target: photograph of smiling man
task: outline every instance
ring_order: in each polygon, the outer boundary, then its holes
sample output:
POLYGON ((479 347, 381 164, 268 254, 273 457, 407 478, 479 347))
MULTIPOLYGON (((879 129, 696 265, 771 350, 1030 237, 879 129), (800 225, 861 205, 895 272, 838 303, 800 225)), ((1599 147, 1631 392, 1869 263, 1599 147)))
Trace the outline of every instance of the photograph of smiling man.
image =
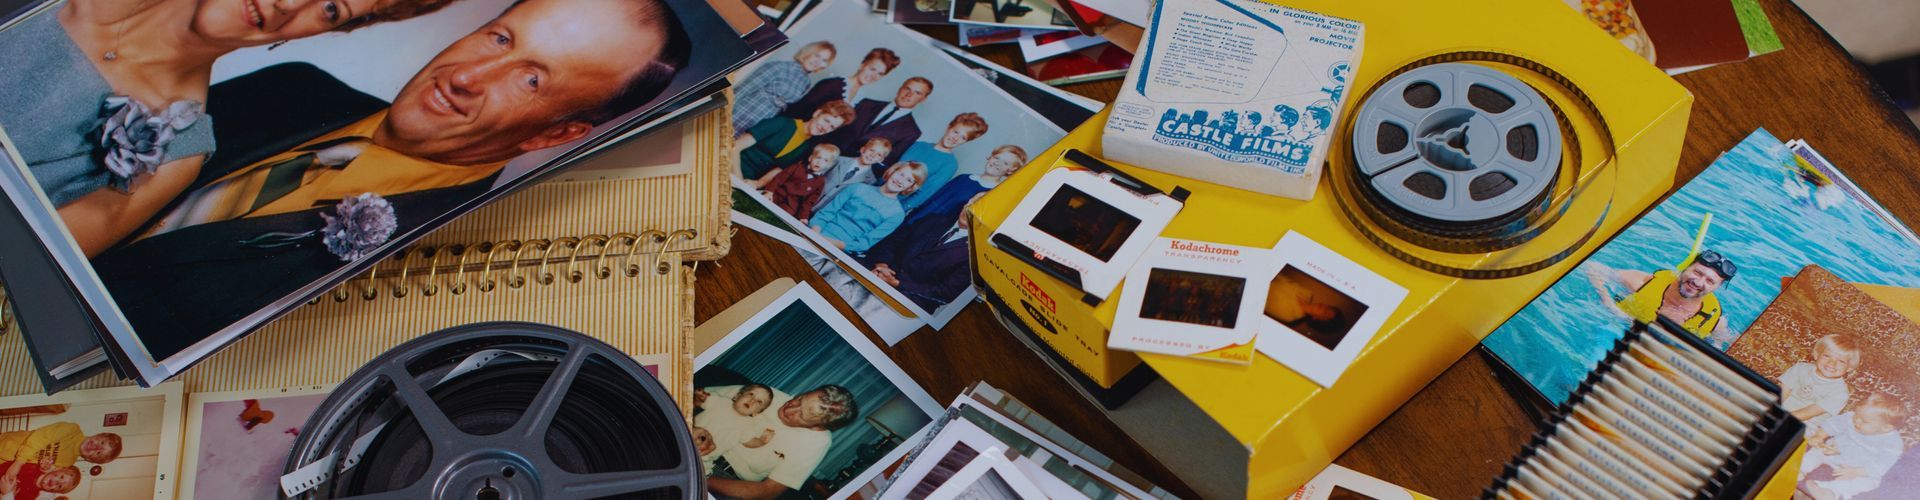
MULTIPOLYGON (((137 334, 138 347, 156 363, 193 348, 193 360, 236 337, 232 325, 365 259, 376 256, 530 174, 552 169, 557 158, 712 81, 754 54, 707 2, 692 0, 407 0, 385 3, 351 0, 159 0, 137 4, 76 0, 0 33, 0 58, 10 68, 67 68, 70 80, 96 83, 93 100, 118 88, 130 92, 105 101, 117 113, 87 134, 51 132, 81 130, 102 105, 77 95, 56 103, 45 98, 61 90, 23 81, 0 94, 0 120, 117 306, 137 334), (170 19, 204 38, 234 27, 233 40, 207 40, 208 48, 167 45, 165 36, 120 38, 103 35, 130 18, 141 28, 170 19), (206 56, 169 64, 197 69, 197 77, 148 89, 122 85, 164 69, 147 65, 184 57, 179 51, 206 56), (46 58, 42 44, 63 41, 67 58, 46 58), (57 115, 76 126, 47 128, 43 120, 57 115)), ((40 71, 15 71, 0 80, 27 78, 40 71)))

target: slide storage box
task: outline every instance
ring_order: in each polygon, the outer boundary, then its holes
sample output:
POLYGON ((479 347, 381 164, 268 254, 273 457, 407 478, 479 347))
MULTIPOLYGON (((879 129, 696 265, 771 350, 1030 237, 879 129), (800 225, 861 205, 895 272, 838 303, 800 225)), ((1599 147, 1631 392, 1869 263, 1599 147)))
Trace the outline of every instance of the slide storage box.
MULTIPOLYGON (((1372 87, 1391 71, 1411 62, 1449 51, 1487 51, 1523 57, 1562 74, 1590 98, 1606 121, 1606 128, 1575 122, 1586 167, 1600 163, 1607 152, 1590 150, 1601 130, 1610 130, 1619 160, 1605 180, 1595 181, 1593 193, 1613 198, 1600 230, 1569 259, 1539 272, 1500 280, 1464 280, 1426 271, 1397 259, 1372 244, 1344 218, 1326 182, 1311 203, 1267 196, 1110 161, 1115 167, 1163 190, 1182 188, 1191 192, 1182 210, 1161 236, 1267 248, 1289 231, 1299 232, 1407 288, 1410 293, 1340 381, 1326 389, 1262 355, 1246 366, 1108 350, 1105 341, 1118 301, 1085 301, 1086 294, 984 239, 973 240, 975 283, 1000 315, 1017 319, 1019 329, 1057 357, 1068 374, 1098 388, 1112 388, 1146 365, 1180 393, 1175 395, 1238 444, 1204 454, 1233 462, 1235 481, 1197 481, 1222 465, 1169 459, 1166 464, 1204 494, 1271 498, 1283 496, 1305 482, 1485 336, 1671 188, 1693 98, 1681 86, 1592 26, 1575 11, 1556 1, 1465 1, 1461 2, 1290 0, 1274 3, 1359 21, 1367 27, 1367 42, 1353 81, 1356 93, 1372 87)), ((1047 169, 1028 167, 973 205, 976 233, 994 231, 1047 169)), ((1069 148, 1100 156, 1104 112, 1031 161, 1030 166, 1052 165, 1069 148)), ((1581 109, 1566 90, 1536 74, 1520 76, 1567 111, 1581 109)), ((1346 146, 1344 129, 1334 140, 1336 160, 1346 146)), ((1153 437, 1135 433, 1136 440, 1158 453, 1153 437)), ((1362 101, 1348 102, 1349 118, 1362 101)))

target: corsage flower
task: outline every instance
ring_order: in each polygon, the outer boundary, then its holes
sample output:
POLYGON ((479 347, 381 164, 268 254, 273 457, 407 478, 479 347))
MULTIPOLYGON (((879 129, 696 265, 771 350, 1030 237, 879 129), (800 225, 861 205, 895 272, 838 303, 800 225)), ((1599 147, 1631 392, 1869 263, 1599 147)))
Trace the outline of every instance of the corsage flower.
POLYGON ((98 137, 98 146, 102 165, 111 173, 113 185, 124 190, 128 187, 135 176, 154 173, 165 157, 166 149, 178 132, 192 125, 205 113, 202 103, 187 100, 175 101, 158 115, 145 105, 124 96, 110 96, 105 99, 101 113, 104 117, 98 137))
POLYGON ((342 200, 334 206, 332 214, 319 213, 324 222, 323 228, 299 233, 273 232, 260 235, 241 242, 242 245, 264 248, 272 248, 299 244, 317 236, 328 251, 343 261, 353 261, 365 257, 389 241, 397 228, 397 215, 392 204, 376 193, 365 193, 342 200))

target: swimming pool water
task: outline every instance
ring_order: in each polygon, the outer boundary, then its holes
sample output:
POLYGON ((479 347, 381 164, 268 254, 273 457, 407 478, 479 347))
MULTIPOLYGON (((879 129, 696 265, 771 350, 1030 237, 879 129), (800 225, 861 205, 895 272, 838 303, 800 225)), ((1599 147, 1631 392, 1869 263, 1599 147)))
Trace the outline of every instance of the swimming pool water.
MULTIPOLYGON (((1569 273, 1485 339, 1484 343, 1556 405, 1562 402, 1630 324, 1595 287, 1587 274, 1600 267, 1649 271, 1672 268, 1685 258, 1704 215, 1714 214, 1703 248, 1715 249, 1738 264, 1738 273, 1717 292, 1729 328, 1736 333, 1744 331, 1780 292, 1781 278, 1795 275, 1808 264, 1818 264, 1846 281, 1913 287, 1920 286, 1920 246, 1852 197, 1822 196, 1784 187, 1801 180, 1789 162, 1791 154, 1781 142, 1763 129, 1755 132, 1569 273)), ((1628 291, 1614 284, 1606 294, 1617 298, 1628 291)))

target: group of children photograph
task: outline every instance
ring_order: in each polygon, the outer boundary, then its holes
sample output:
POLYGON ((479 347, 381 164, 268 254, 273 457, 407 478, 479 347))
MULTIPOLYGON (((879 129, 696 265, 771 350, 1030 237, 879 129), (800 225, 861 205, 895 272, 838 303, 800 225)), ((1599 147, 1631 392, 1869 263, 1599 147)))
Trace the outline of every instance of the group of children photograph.
POLYGON ((944 59, 925 41, 905 32, 834 33, 831 26, 813 23, 795 27, 792 44, 736 80, 733 120, 740 181, 764 203, 791 217, 814 240, 844 263, 860 269, 871 284, 885 286, 898 301, 929 315, 956 301, 970 285, 967 273, 969 222, 963 217, 969 205, 1027 164, 1032 155, 1065 134, 965 68, 944 59))
POLYGON ((1801 463, 1800 490, 1816 499, 1850 499, 1881 488, 1883 480, 1906 452, 1908 446, 1900 431, 1911 412, 1910 402, 1900 395, 1868 387, 1854 387, 1849 384, 1862 365, 1862 348, 1852 337, 1838 333, 1823 335, 1814 342, 1811 358, 1792 364, 1777 379, 1781 389, 1782 407, 1809 425, 1805 438, 1807 449, 1801 463))

